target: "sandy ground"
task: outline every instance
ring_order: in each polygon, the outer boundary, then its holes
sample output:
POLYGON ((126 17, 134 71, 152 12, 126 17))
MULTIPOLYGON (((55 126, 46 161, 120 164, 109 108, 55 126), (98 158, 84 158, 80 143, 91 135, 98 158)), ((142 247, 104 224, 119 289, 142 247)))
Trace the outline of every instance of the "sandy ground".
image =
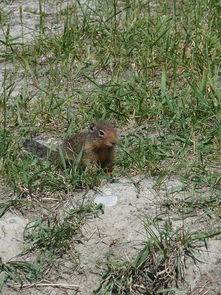
MULTIPOLYGON (((167 181, 157 190, 153 187, 157 181, 153 178, 145 178, 136 176, 130 180, 125 178, 119 179, 119 183, 108 183, 96 189, 89 191, 85 196, 85 192, 77 193, 62 204, 58 210, 61 212, 71 208, 75 205, 82 202, 102 200, 105 205, 103 213, 98 218, 88 219, 83 229, 84 238, 82 243, 78 244, 76 248, 79 254, 79 265, 77 269, 73 269, 73 264, 64 257, 59 265, 56 269, 51 270, 50 276, 50 282, 66 285, 76 285, 80 287, 71 289, 50 287, 44 286, 36 288, 17 290, 8 287, 4 287, 3 294, 7 295, 12 294, 75 294, 75 290, 79 294, 85 295, 93 294, 92 290, 98 286, 99 280, 103 267, 102 263, 110 254, 114 255, 115 259, 120 258, 125 260, 133 258, 144 245, 146 235, 143 226, 143 220, 147 217, 154 217, 157 213, 162 212, 161 205, 162 201, 170 195, 174 200, 187 197, 188 193, 173 193, 182 189, 182 183, 175 179, 171 179, 167 181), (139 189, 133 185, 139 180, 139 189)), ((221 259, 221 244, 220 240, 213 239, 208 244, 208 249, 202 246, 199 258, 205 262, 194 266, 191 260, 187 265, 186 274, 189 288, 185 287, 185 291, 176 294, 220 294, 220 281, 221 269, 220 265, 221 259)), ((6 261, 18 254, 22 249, 23 231, 24 227, 28 220, 22 216, 8 212, 0 221, 0 239, 1 237, 0 256, 6 261)), ((195 230, 197 228, 204 226, 195 218, 186 218, 182 223, 185 229, 195 230)), ((177 220, 176 216, 171 215, 174 227, 180 226, 181 222, 177 220)))

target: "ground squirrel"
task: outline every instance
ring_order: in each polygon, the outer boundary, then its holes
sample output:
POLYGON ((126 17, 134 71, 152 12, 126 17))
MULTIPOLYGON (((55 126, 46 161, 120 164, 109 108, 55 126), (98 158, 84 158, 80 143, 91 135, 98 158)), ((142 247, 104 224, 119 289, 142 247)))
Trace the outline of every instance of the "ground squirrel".
POLYGON ((79 160, 80 166, 87 167, 93 172, 96 172, 98 167, 102 168, 107 172, 111 172, 113 168, 113 163, 114 149, 118 139, 117 133, 115 129, 109 121, 104 120, 100 120, 95 123, 91 123, 86 131, 75 134, 66 139, 63 143, 59 144, 58 150, 50 149, 46 146, 31 139, 26 139, 24 142, 25 149, 32 152, 34 151, 41 158, 47 157, 48 160, 60 166, 61 162, 70 163, 79 160))
POLYGON ((91 123, 88 128, 85 132, 77 133, 70 137, 66 139, 60 147, 60 149, 66 161, 75 160, 81 155, 80 165, 88 168, 94 171, 99 167, 103 168, 107 172, 111 172, 113 168, 113 163, 114 149, 118 139, 117 133, 115 129, 109 121, 104 120, 100 120, 95 123, 91 123))

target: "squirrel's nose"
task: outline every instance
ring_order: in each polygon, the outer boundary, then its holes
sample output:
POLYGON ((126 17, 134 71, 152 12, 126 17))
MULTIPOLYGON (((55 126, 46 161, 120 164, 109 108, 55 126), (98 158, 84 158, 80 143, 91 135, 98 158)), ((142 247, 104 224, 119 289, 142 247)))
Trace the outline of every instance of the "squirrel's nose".
POLYGON ((116 144, 116 142, 108 142, 108 146, 110 147, 114 147, 116 144))

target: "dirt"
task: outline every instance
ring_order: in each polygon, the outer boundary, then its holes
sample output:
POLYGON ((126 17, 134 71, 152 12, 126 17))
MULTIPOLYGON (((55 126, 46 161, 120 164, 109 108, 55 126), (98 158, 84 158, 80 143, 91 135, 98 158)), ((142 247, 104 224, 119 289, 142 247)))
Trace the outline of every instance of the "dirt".
POLYGON ((8 4, 2 3, 0 6, 3 12, 5 12, 5 24, 0 32, 0 39, 4 40, 5 38, 8 27, 8 24, 10 24, 10 37, 15 41, 20 43, 32 41, 40 33, 40 15, 39 13, 41 9, 45 16, 44 21, 46 20, 45 25, 47 31, 55 31, 62 27, 56 22, 56 17, 57 13, 63 9, 68 5, 68 1, 49 1, 42 3, 42 7, 39 6, 40 1, 16 0, 18 1, 8 1, 8 4))
MULTIPOLYGON (((154 217, 158 213, 162 212, 161 203, 169 195, 173 196, 174 200, 178 198, 186 198, 186 193, 173 193, 181 190, 183 184, 176 179, 167 180, 159 189, 154 188, 156 184, 156 179, 152 177, 146 178, 136 176, 131 179, 124 178, 120 178, 118 183, 107 183, 98 188, 91 190, 85 195, 85 191, 74 194, 57 209, 62 212, 73 207, 84 199, 84 202, 90 202, 102 197, 106 205, 102 214, 98 218, 88 219, 83 229, 84 238, 83 243, 77 244, 76 249, 79 254, 79 266, 74 270, 71 261, 66 261, 64 257, 58 264, 56 269, 51 270, 50 275, 50 283, 61 284, 61 288, 42 286, 29 289, 15 290, 10 287, 6 287, 2 290, 4 295, 15 294, 30 294, 34 295, 43 294, 81 294, 88 295, 93 293, 92 291, 98 286, 101 273, 104 268, 102 262, 106 261, 108 256, 114 259, 132 259, 144 245, 146 235, 143 225, 144 216, 154 217), (76 285, 80 287, 68 289, 64 286, 76 285)), ((185 286, 185 292, 176 294, 207 294, 199 290, 210 290, 208 294, 219 294, 220 283, 219 276, 221 273, 220 260, 221 262, 221 245, 220 240, 213 239, 208 244, 208 249, 201 247, 201 254, 197 257, 206 262, 194 266, 191 260, 187 265, 186 276, 189 287, 185 286)), ((24 227, 28 220, 17 214, 7 213, 1 220, 1 239, 0 256, 6 261, 18 254, 22 249, 23 231, 24 227), (7 249, 11 249, 7 253, 7 249)), ((193 230, 202 225, 195 217, 182 221, 184 228, 193 230)), ((174 215, 174 227, 179 226, 174 215)))

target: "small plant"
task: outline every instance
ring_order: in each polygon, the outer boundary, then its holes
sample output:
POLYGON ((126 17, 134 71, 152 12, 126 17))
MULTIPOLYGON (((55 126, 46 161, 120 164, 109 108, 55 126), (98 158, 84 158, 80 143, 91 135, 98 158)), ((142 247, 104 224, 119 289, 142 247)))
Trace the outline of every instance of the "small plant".
POLYGON ((6 211, 12 207, 20 207, 18 206, 22 207, 26 206, 29 207, 33 207, 33 204, 30 202, 23 200, 19 198, 18 198, 11 200, 7 202, 4 202, 0 203, 0 217, 2 217, 6 212, 6 211))
POLYGON ((45 218, 44 220, 38 220, 27 225, 24 234, 24 238, 29 244, 27 251, 29 252, 35 250, 36 250, 42 254, 51 252, 51 256, 59 257, 67 253, 71 248, 72 243, 71 242, 76 236, 81 235, 81 227, 84 221, 88 216, 92 216, 97 217, 102 207, 98 205, 89 204, 87 205, 83 205, 77 208, 75 208, 66 213, 66 216, 62 222, 58 216, 45 218))
POLYGON ((24 232, 24 238, 27 244, 23 251, 19 256, 23 256, 31 252, 34 253, 35 257, 32 263, 17 260, 8 262, 0 265, 0 273, 2 273, 0 284, 0 291, 4 284, 20 283, 22 285, 26 280, 33 282, 41 279, 44 275, 47 269, 57 262, 57 260, 64 255, 68 255, 72 262, 77 263, 78 255, 74 249, 75 241, 79 241, 81 238, 81 227, 87 217, 97 217, 102 209, 101 205, 88 204, 71 209, 62 220, 58 216, 52 217, 48 217, 43 220, 38 220, 27 225, 24 232))
POLYGON ((170 200, 168 199, 164 201, 161 205, 168 208, 168 211, 172 209, 180 215, 181 213, 182 218, 186 218, 189 216, 197 216, 202 220, 217 218, 218 221, 221 217, 221 199, 219 195, 218 194, 214 196, 202 196, 199 192, 197 198, 196 196, 188 197, 183 200, 170 200))
POLYGON ((12 262, 2 263, 0 265, 0 272, 1 276, 0 283, 0 292, 5 284, 9 284, 18 283, 22 285, 25 280, 30 281, 36 281, 41 279, 43 274, 41 270, 38 266, 39 265, 29 263, 24 261, 10 261, 12 262))
MULTIPOLYGON (((199 260, 197 255, 200 250, 200 247, 210 235, 203 233, 202 234, 186 231, 183 227, 173 228, 172 223, 170 220, 165 221, 162 225, 156 220, 146 220, 144 224, 147 235, 147 239, 144 247, 133 261, 126 261, 122 262, 118 261, 109 261, 105 263, 107 270, 103 273, 100 286, 96 291, 96 294, 135 294, 147 294, 151 295, 160 294, 175 294, 174 291, 178 289, 184 283, 185 279, 184 271, 186 259, 190 257, 195 264, 199 260)), ((219 232, 212 234, 215 235, 219 235, 219 232)))

